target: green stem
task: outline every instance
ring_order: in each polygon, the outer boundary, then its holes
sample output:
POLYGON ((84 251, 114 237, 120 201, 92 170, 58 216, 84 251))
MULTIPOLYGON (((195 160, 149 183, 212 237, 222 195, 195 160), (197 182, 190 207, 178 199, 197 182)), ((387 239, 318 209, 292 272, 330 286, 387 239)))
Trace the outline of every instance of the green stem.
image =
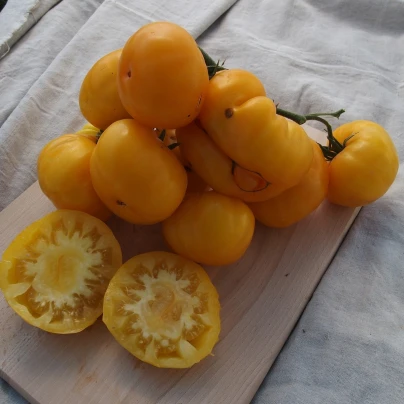
POLYGON ((345 146, 340 143, 334 136, 333 133, 332 128, 328 121, 324 119, 319 116, 311 116, 306 116, 307 120, 314 120, 318 121, 322 123, 326 126, 327 130, 327 137, 329 144, 328 146, 320 146, 324 156, 328 160, 332 160, 337 154, 343 150, 345 146))
POLYGON ((277 107, 277 114, 290 119, 301 125, 308 121, 312 120, 320 122, 326 126, 327 133, 327 137, 329 144, 328 146, 319 145, 322 151, 324 156, 327 160, 331 160, 340 152, 344 149, 345 145, 346 144, 342 144, 334 137, 331 125, 329 123, 326 119, 322 118, 322 116, 329 116, 339 118, 345 111, 343 108, 335 112, 325 113, 318 113, 305 115, 301 115, 284 110, 277 107))
POLYGON ((318 117, 325 116, 334 117, 338 119, 340 118, 340 116, 346 111, 343 109, 341 109, 335 112, 329 113, 320 113, 310 114, 306 115, 306 119, 308 117, 318 117))
POLYGON ((276 109, 276 113, 281 116, 285 117, 292 120, 300 125, 304 124, 307 120, 305 116, 288 111, 277 107, 276 109))

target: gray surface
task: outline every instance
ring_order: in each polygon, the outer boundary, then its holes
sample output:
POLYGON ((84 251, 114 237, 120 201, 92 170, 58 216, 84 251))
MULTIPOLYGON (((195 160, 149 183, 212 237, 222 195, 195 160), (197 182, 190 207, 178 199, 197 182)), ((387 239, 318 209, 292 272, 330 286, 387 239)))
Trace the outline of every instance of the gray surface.
MULTIPOLYGON (((253 71, 263 80, 269 96, 283 107, 304 113, 347 108, 340 122, 358 119, 371 119, 385 126, 395 141, 402 161, 404 154, 403 126, 404 122, 404 1, 326 0, 266 1, 240 0, 226 13, 219 17, 234 1, 166 1, 128 0, 119 2, 106 1, 88 22, 57 56, 44 73, 30 88, 0 128, 0 210, 35 180, 35 162, 38 151, 49 138, 77 128, 83 123, 77 104, 77 93, 86 70, 101 55, 122 45, 127 37, 141 25, 150 20, 165 19, 178 22, 198 37, 201 45, 215 57, 227 58, 227 67, 242 67, 253 71)), ((254 403, 283 404, 335 404, 400 404, 404 402, 404 297, 403 254, 404 190, 403 173, 401 168, 397 180, 386 196, 362 210, 287 343, 254 399, 254 403)), ((9 54, 0 64, 0 74, 4 74, 2 67, 9 54)))

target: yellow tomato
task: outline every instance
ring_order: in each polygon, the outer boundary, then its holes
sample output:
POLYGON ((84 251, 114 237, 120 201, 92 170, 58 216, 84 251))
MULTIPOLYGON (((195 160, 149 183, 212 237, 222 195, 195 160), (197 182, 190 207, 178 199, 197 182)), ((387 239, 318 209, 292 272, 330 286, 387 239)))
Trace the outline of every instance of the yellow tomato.
POLYGON ((122 346, 139 359, 157 367, 168 368, 188 368, 209 355, 217 341, 220 331, 220 306, 217 292, 203 268, 195 263, 177 255, 165 252, 151 252, 133 257, 121 267, 111 281, 105 295, 103 320, 114 337, 122 346))
POLYGON ((264 87, 257 77, 251 73, 243 70, 233 69, 218 72, 210 81, 205 101, 199 117, 202 126, 218 147, 233 161, 242 168, 256 173, 274 187, 279 187, 285 189, 297 184, 309 169, 313 156, 310 140, 303 128, 294 122, 276 114, 276 107, 273 101, 266 97, 264 87))
POLYGON ((209 186, 205 183, 205 182, 197 173, 187 166, 185 166, 185 167, 187 174, 187 188, 186 192, 189 193, 193 193, 202 192, 210 190, 209 186))
POLYGON ((314 156, 311 167, 298 184, 293 187, 288 189, 279 195, 264 202, 252 203, 249 205, 257 220, 270 227, 287 227, 297 222, 305 217, 315 210, 326 197, 328 185, 328 164, 325 160, 322 151, 316 142, 312 141, 314 156))
POLYGON ((248 202, 264 201, 279 194, 285 189, 285 185, 271 184, 267 181, 258 173, 246 169, 237 164, 228 157, 214 142, 201 127, 194 123, 189 125, 176 131, 182 154, 193 171, 197 173, 200 178, 216 191, 223 194, 241 199, 248 202))
POLYGON ((123 104, 132 117, 141 123, 149 127, 168 128, 176 128, 187 125, 196 118, 201 108, 209 81, 207 69, 202 55, 195 41, 189 33, 178 25, 167 22, 157 22, 144 25, 125 43, 119 65, 119 74, 118 87, 123 104))
POLYGON ((187 185, 187 176, 184 168, 173 153, 156 137, 154 131, 141 125, 132 119, 128 119, 115 122, 104 131, 95 149, 91 159, 91 175, 94 188, 101 199, 110 210, 118 216, 129 222, 136 224, 152 224, 163 220, 172 214, 179 205, 184 197, 187 185))
POLYGON ((178 254, 200 263, 210 265, 228 265, 238 260, 245 252, 249 246, 253 236, 255 224, 254 215, 245 203, 240 200, 211 191, 201 193, 189 194, 174 214, 163 222, 163 235, 169 246, 178 254))
POLYGON ((396 149, 388 133, 379 125, 371 121, 359 120, 342 125, 334 131, 334 137, 345 147, 331 161, 329 167, 329 173, 330 181, 327 199, 336 204, 351 207, 363 206, 376 200, 386 193, 393 182, 398 171, 399 161, 396 149))
POLYGON ((51 213, 30 225, 17 236, 4 252, 0 266, 0 287, 8 303, 18 315, 30 324, 48 332, 63 334, 74 333, 81 331, 95 322, 102 312, 104 294, 110 280, 122 263, 122 259, 120 247, 111 230, 101 221, 85 213, 76 211, 59 210, 51 213))
POLYGON ((177 146, 171 150, 176 156, 186 170, 187 176, 187 193, 192 192, 202 192, 208 190, 209 188, 205 181, 191 168, 192 166, 186 159, 181 151, 182 147, 178 143, 176 134, 176 130, 167 130, 164 139, 164 144, 169 148, 172 144, 177 146))
POLYGON ((52 202, 58 209, 67 209, 83 211, 100 219, 106 221, 111 215, 111 213, 99 198, 93 187, 90 172, 90 160, 96 145, 94 140, 89 140, 88 135, 74 134, 66 134, 50 141, 42 150, 38 158, 37 167, 38 181, 42 191, 52 202))
POLYGON ((123 49, 118 49, 104 56, 95 63, 84 78, 80 91, 79 98, 79 103, 82 114, 88 121, 96 127, 104 130, 111 124, 116 121, 121 119, 130 118, 130 116, 123 106, 119 96, 117 87, 118 63, 123 49))

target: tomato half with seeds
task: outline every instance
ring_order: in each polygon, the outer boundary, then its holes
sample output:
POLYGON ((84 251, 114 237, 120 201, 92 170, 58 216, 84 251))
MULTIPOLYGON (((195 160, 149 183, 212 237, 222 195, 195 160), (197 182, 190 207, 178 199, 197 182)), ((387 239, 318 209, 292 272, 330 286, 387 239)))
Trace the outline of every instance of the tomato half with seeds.
POLYGON ((153 129, 144 126, 131 119, 116 121, 104 131, 99 140, 92 156, 90 166, 93 185, 100 198, 109 209, 118 216, 131 223, 138 224, 153 224, 164 220, 174 212, 181 202, 185 194, 187 185, 187 176, 184 168, 173 153, 157 138, 153 129))
POLYGON ((45 331, 62 334, 76 333, 93 324, 102 313, 103 297, 109 282, 122 263, 121 249, 112 232, 104 222, 83 212, 63 210, 58 210, 47 215, 30 225, 14 238, 3 254, 0 264, 0 288, 12 309, 28 323, 45 331))
POLYGON ((286 189, 297 184, 310 167, 313 156, 310 140, 303 128, 296 123, 277 114, 274 102, 266 96, 265 90, 259 79, 248 71, 237 69, 229 69, 217 73, 210 81, 205 100, 198 118, 203 128, 223 153, 239 166, 257 174, 274 187, 282 187, 286 189))
POLYGON ((315 210, 322 203, 326 196, 327 192, 329 178, 328 173, 328 165, 318 144, 312 140, 313 153, 314 155, 311 167, 298 184, 293 187, 288 189, 279 195, 264 202, 252 203, 249 206, 257 220, 269 227, 287 227, 301 220, 315 210))
POLYGON ((391 138, 384 128, 375 122, 360 120, 344 124, 336 129, 333 134, 335 139, 344 147, 331 161, 329 167, 330 184, 327 197, 332 202, 339 205, 350 207, 358 207, 371 203, 385 194, 394 181, 399 167, 399 160, 396 148, 391 138))
POLYGON ((167 219, 163 223, 163 235, 169 246, 177 253, 201 264, 222 266, 230 264, 240 259, 250 245, 254 233, 255 223, 254 216, 250 209, 243 201, 223 195, 213 191, 189 194, 177 210, 167 219))
POLYGON ((119 60, 123 49, 118 49, 100 58, 91 68, 86 75, 82 83, 79 96, 79 103, 80 109, 84 117, 92 124, 96 127, 105 130, 109 125, 118 120, 130 118, 130 114, 125 109, 120 99, 118 92, 118 85, 117 81, 119 60))
POLYGON ((202 54, 193 38, 184 28, 169 22, 155 22, 145 25, 129 38, 123 49, 119 64, 119 74, 118 87, 120 96, 124 106, 134 119, 148 127, 169 128, 176 128, 187 125, 195 119, 199 113, 204 100, 205 94, 209 81, 208 72, 202 54))
POLYGON ((220 331, 220 306, 217 291, 201 266, 178 255, 166 252, 150 252, 136 256, 124 263, 112 279, 105 294, 103 321, 119 344, 139 359, 157 367, 168 368, 187 368, 197 363, 210 354, 218 339, 220 331))

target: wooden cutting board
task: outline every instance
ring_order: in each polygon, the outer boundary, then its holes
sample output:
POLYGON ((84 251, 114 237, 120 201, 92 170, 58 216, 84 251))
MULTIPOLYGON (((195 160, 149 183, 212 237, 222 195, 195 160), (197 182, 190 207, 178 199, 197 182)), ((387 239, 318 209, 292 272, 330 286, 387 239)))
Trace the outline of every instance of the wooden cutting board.
MULTIPOLYGON (((75 335, 53 335, 29 326, 15 314, 0 293, 0 375, 31 402, 43 404, 112 404, 123 403, 149 404, 153 403, 188 404, 194 403, 219 404, 249 403, 296 323, 359 210, 339 207, 325 202, 314 213, 296 225, 282 230, 270 229, 258 224, 252 244, 243 258, 232 266, 217 268, 206 268, 220 295, 222 326, 220 340, 214 350, 214 354, 188 370, 176 370, 158 369, 137 360, 117 344, 100 320, 87 330, 75 335)), ((10 205, 0 213, 0 254, 24 227, 54 209, 35 183, 10 205)), ((121 244, 125 260, 141 252, 166 249, 161 236, 160 226, 135 226, 114 218, 109 223, 121 244)), ((326 136, 321 132, 306 126, 307 133, 318 141, 326 136)))

